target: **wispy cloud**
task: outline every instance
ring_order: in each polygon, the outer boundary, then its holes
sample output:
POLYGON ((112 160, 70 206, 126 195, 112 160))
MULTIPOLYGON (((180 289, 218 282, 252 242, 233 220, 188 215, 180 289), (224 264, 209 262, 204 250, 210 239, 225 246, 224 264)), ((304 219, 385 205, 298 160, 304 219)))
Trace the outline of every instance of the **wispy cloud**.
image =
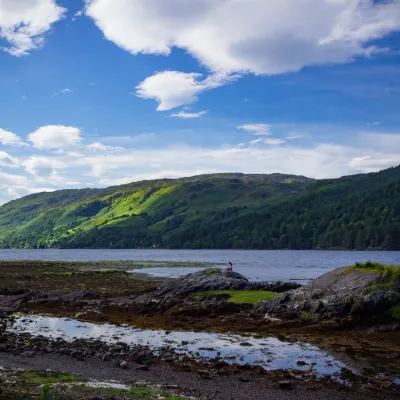
POLYGON ((263 123, 259 123, 257 124, 248 124, 242 125, 237 127, 237 129, 242 130, 248 133, 259 136, 268 136, 272 134, 271 131, 271 125, 263 123))
POLYGON ((199 118, 207 114, 207 112, 205 111, 198 112, 196 113, 192 113, 184 111, 180 111, 179 113, 175 113, 170 115, 172 117, 174 117, 184 119, 194 119, 199 118))

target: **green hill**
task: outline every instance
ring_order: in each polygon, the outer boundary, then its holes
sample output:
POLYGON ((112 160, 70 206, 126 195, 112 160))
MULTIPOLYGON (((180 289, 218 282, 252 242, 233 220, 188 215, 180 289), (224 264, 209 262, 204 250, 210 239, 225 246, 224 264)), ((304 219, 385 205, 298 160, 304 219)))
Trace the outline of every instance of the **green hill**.
POLYGON ((327 248, 400 250, 400 166, 376 173, 316 181, 305 177, 279 174, 265 175, 217 174, 178 179, 146 181, 102 189, 65 190, 31 195, 0 206, 0 247, 125 248, 157 247, 176 248, 218 248, 297 249, 327 248))
POLYGON ((308 178, 297 176, 276 174, 268 175, 214 174, 181 179, 146 181, 102 189, 63 190, 50 193, 33 194, 6 204, 0 207, 0 246, 18 248, 43 247, 75 247, 130 248, 168 245, 170 235, 214 219, 216 213, 228 218, 245 214, 267 206, 277 204, 298 194, 314 181, 308 178))
POLYGON ((320 180, 308 186, 296 196, 275 206, 270 206, 256 212, 250 212, 243 216, 225 217, 218 213, 213 220, 204 221, 201 225, 190 225, 184 231, 176 233, 169 238, 168 247, 205 248, 295 249, 375 249, 400 250, 400 166, 376 173, 343 177, 338 179, 320 180))

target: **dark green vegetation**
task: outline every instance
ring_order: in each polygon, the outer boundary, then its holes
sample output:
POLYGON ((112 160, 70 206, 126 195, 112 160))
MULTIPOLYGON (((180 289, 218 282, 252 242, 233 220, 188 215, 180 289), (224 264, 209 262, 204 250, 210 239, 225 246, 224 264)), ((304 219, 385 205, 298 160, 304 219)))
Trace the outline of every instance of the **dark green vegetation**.
POLYGON ((271 175, 218 174, 173 180, 146 181, 98 190, 64 190, 51 193, 34 194, 6 204, 0 207, 0 247, 28 248, 33 247, 67 247, 129 248, 158 246, 169 247, 169 238, 172 232, 179 232, 193 224, 197 225, 202 221, 229 218, 245 214, 252 210, 271 204, 276 204, 298 193, 314 181, 308 178, 277 174, 271 175))
POLYGON ((193 225, 169 237, 169 245, 174 247, 215 248, 294 249, 375 249, 400 250, 400 166, 376 173, 344 177, 339 179, 321 180, 307 187, 297 195, 277 205, 266 206, 261 210, 250 212, 243 216, 223 217, 205 221, 200 225, 193 225))
POLYGON ((314 181, 308 178, 276 174, 269 175, 220 174, 173 180, 147 181, 99 190, 67 190, 50 193, 31 195, 0 207, 0 247, 125 248, 161 247, 168 248, 209 248, 306 249, 318 248, 331 249, 377 249, 400 250, 400 166, 377 173, 344 177, 337 179, 314 181))
POLYGON ((220 294, 225 294, 229 296, 229 301, 233 303, 240 304, 257 304, 263 301, 269 300, 280 295, 273 292, 268 291, 246 290, 216 290, 214 291, 210 291, 198 294, 201 296, 210 296, 220 294))

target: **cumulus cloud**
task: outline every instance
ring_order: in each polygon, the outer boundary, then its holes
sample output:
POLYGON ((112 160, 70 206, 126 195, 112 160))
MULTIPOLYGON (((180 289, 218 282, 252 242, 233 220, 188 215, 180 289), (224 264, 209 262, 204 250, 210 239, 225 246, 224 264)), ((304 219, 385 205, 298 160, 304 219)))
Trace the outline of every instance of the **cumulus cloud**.
POLYGON ((0 127, 0 142, 2 145, 11 146, 15 146, 19 147, 22 146, 26 146, 26 145, 20 137, 13 133, 2 129, 0 127))
POLYGON ((82 141, 81 132, 79 128, 67 126, 59 125, 47 125, 49 126, 44 126, 38 129, 34 132, 28 135, 29 142, 32 142, 33 146, 39 149, 67 149, 72 148, 76 146, 82 141))
POLYGON ((5 39, 10 45, 3 49, 14 56, 21 56, 29 54, 29 52, 42 46, 44 42, 44 36, 51 28, 53 24, 61 19, 67 10, 57 4, 56 0, 0 0, 0 38, 5 39))
POLYGON ((245 131, 245 132, 250 133, 256 135, 262 136, 267 135, 265 136, 271 135, 271 125, 266 124, 262 123, 264 124, 248 124, 242 125, 237 127, 237 129, 245 131))
POLYGON ((148 99, 155 99, 159 104, 157 108, 158 111, 164 111, 185 105, 192 104, 198 101, 198 95, 203 92, 222 86, 237 79, 238 75, 233 75, 213 74, 202 80, 202 74, 196 73, 187 73, 175 71, 163 71, 147 78, 136 87, 136 95, 141 98, 148 99))
POLYGON ((208 112, 204 111, 203 111, 195 113, 187 112, 183 110, 181 110, 181 111, 177 113, 171 114, 171 117, 174 117, 182 119, 194 119, 199 118, 203 116, 208 112))
POLYGON ((400 30, 400 0, 375 1, 371 0, 216 0, 86 0, 86 14, 93 19, 107 39, 133 54, 156 54, 169 55, 174 47, 185 50, 210 70, 227 74, 235 72, 248 72, 256 74, 277 74, 298 70, 305 66, 336 62, 347 62, 358 56, 365 56, 381 50, 368 44, 371 40, 380 38, 390 33, 400 30))
POLYGON ((57 169, 61 169, 66 167, 66 164, 62 161, 40 156, 33 156, 24 162, 24 166, 27 172, 34 176, 42 178, 47 178, 54 177, 57 169))
POLYGON ((16 167, 19 165, 19 161, 18 160, 7 153, 3 151, 0 151, 0 166, 12 167, 16 167))

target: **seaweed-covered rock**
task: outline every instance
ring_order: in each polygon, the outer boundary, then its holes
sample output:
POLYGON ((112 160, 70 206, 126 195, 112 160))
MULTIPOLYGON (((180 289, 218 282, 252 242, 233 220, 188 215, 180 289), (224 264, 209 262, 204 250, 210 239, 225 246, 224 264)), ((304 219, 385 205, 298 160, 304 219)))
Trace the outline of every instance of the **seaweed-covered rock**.
POLYGON ((391 319, 390 310, 400 303, 400 267, 382 265, 371 263, 357 264, 353 267, 338 268, 316 279, 306 286, 290 291, 279 297, 261 304, 257 309, 270 317, 275 317, 283 319, 293 319, 298 318, 314 320, 357 321, 376 318, 385 319, 391 319))

